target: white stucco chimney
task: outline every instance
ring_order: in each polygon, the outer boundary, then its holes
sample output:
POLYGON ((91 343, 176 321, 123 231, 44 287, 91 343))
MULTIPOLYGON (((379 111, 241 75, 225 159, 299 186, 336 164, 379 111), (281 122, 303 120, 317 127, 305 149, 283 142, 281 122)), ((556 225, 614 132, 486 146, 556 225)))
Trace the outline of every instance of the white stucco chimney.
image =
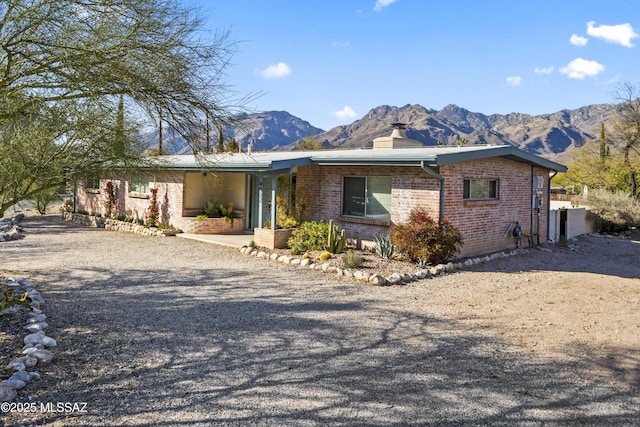
POLYGON ((390 148, 408 148, 423 147, 422 143, 416 140, 411 139, 406 137, 406 124, 397 122, 392 124, 393 129, 391 135, 386 137, 381 137, 373 139, 373 149, 390 148))

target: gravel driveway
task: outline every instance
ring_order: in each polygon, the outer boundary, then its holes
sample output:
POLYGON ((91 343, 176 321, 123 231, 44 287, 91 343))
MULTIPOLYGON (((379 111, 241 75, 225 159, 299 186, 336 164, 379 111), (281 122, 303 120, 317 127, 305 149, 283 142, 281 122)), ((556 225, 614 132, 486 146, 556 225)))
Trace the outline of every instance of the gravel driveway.
MULTIPOLYGON (((639 425, 640 421, 638 375, 640 338, 628 352, 633 377, 625 382, 618 377, 588 374, 572 355, 553 349, 535 352, 503 336, 467 309, 447 312, 441 298, 450 290, 458 295, 472 294, 472 287, 465 287, 473 273, 483 278, 483 272, 464 272, 396 287, 374 287, 343 281, 321 272, 287 266, 239 254, 237 250, 184 239, 143 237, 61 223, 56 215, 24 219, 26 239, 0 244, 0 271, 26 276, 37 286, 46 301, 47 333, 58 341, 54 362, 41 369, 42 378, 21 390, 17 402, 87 402, 85 413, 3 414, 6 425, 100 426, 285 425, 306 426, 344 425, 349 426, 481 426, 639 425)), ((625 277, 630 290, 640 283, 633 277, 625 277)), ((492 275, 494 285, 505 281, 492 275)), ((540 251, 536 256, 554 256, 540 251)))

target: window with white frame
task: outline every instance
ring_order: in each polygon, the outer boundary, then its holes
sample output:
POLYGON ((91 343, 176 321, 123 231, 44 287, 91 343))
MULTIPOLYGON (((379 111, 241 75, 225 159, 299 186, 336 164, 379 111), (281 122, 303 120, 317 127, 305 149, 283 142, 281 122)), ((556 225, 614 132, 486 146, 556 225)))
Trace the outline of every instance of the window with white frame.
POLYGON ((363 217, 363 218, 383 220, 390 220, 391 206, 391 189, 392 185, 390 176, 356 176, 343 178, 343 199, 342 214, 346 216, 363 217))
POLYGON ((134 193, 146 194, 149 193, 149 186, 150 178, 148 174, 144 173, 135 173, 131 178, 129 185, 129 192, 134 193))
POLYGON ((490 179, 465 179, 463 187, 463 200, 497 200, 499 195, 498 190, 499 189, 498 180, 490 179))

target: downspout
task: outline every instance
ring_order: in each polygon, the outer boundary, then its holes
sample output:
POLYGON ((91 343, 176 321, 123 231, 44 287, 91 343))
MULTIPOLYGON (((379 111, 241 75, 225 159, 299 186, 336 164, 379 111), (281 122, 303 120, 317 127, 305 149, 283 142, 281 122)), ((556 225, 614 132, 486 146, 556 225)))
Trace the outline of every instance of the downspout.
POLYGON ((557 171, 553 171, 555 172, 550 176, 548 180, 547 197, 547 241, 548 243, 551 239, 550 230, 550 215, 551 187, 551 183, 552 179, 559 173, 557 171))
POLYGON ((532 247, 534 246, 533 241, 533 236, 534 236, 533 232, 534 210, 535 209, 534 204, 535 199, 533 198, 535 197, 534 190, 534 167, 535 166, 531 165, 531 182, 530 189, 531 187, 530 196, 530 235, 529 233, 530 239, 530 246, 532 247))
POLYGON ((277 230, 277 225, 276 221, 277 221, 276 215, 277 207, 276 203, 277 201, 277 187, 278 175, 274 175, 271 179, 271 216, 270 221, 271 219, 271 230, 277 230))
POLYGON ((421 161, 421 168, 428 173, 440 181, 440 187, 439 210, 439 221, 442 221, 444 219, 445 197, 444 177, 438 173, 432 170, 426 165, 425 161, 421 161))

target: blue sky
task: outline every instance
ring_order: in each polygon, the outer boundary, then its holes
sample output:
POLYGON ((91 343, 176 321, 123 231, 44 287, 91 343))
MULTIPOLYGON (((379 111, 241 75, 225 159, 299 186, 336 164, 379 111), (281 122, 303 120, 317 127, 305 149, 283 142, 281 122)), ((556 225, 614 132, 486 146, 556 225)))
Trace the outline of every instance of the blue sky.
POLYGON ((544 114, 591 104, 615 102, 614 93, 621 83, 640 84, 640 3, 636 0, 520 0, 516 1, 446 0, 191 0, 200 10, 211 30, 229 29, 233 39, 239 43, 227 81, 238 94, 262 93, 247 106, 258 111, 284 110, 325 130, 360 119, 371 109, 384 104, 396 106, 418 104, 439 110, 448 104, 455 104, 471 111, 487 114, 516 112, 532 114, 544 114))

